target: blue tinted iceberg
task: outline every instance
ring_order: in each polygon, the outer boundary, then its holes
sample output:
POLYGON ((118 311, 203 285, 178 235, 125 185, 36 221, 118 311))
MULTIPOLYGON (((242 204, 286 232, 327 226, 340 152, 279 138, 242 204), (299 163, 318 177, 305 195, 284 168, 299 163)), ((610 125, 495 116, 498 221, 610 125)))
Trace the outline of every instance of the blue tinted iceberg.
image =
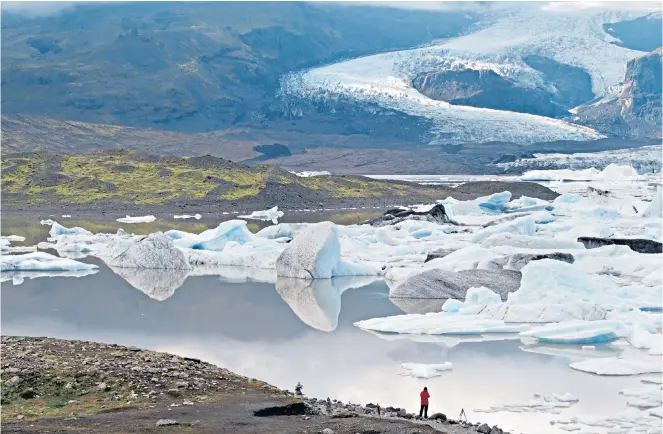
POLYGON ((43 252, 35 252, 22 255, 2 255, 0 258, 0 271, 72 271, 96 269, 97 265, 79 262, 71 259, 62 258, 43 252))
POLYGON ((185 248, 190 248, 196 250, 207 250, 218 251, 223 250, 226 244, 232 241, 241 244, 249 242, 254 239, 254 235, 250 232, 246 226, 246 222, 242 220, 230 220, 221 223, 215 228, 204 231, 198 235, 184 233, 180 231, 168 231, 167 236, 174 240, 174 244, 178 247, 185 248))

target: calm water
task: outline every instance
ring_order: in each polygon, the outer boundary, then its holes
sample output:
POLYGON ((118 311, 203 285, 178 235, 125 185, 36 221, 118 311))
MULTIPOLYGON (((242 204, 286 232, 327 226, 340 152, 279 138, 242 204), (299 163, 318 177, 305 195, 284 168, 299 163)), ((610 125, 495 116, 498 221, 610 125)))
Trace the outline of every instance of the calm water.
MULTIPOLYGON (((431 391, 431 412, 442 411, 455 418, 463 407, 471 420, 479 420, 521 433, 560 433, 548 421, 588 413, 607 415, 626 408, 618 389, 639 386, 639 378, 606 378, 573 371, 567 365, 573 359, 549 354, 570 354, 575 360, 587 357, 579 348, 534 347, 524 351, 519 340, 475 341, 373 334, 354 327, 353 322, 374 317, 400 314, 406 311, 439 309, 439 302, 414 306, 402 303, 397 306, 388 299, 388 288, 384 282, 352 279, 320 281, 308 286, 299 281, 279 280, 276 284, 255 282, 233 283, 216 276, 176 276, 162 272, 124 274, 127 280, 94 258, 85 258, 102 266, 97 274, 84 277, 45 277, 25 280, 21 285, 2 284, 2 334, 25 335, 90 340, 136 346, 196 357, 291 390, 298 381, 302 383, 306 394, 321 398, 329 397, 359 403, 377 402, 416 410, 418 405, 418 393, 424 385, 431 391), (471 409, 531 400, 534 393, 547 394, 573 392, 581 401, 559 415, 540 413, 475 413, 471 409), (440 377, 424 380, 401 375, 400 363, 440 363, 453 362, 453 369, 440 377), (154 291, 149 282, 171 282, 171 287, 154 291)), ((32 234, 29 224, 21 227, 3 225, 3 234, 19 233, 43 240, 45 235, 32 234)), ((606 356, 618 354, 606 347, 597 352, 606 356)), ((96 231, 91 222, 76 222, 82 226, 96 231)), ((149 227, 151 231, 173 228, 149 227)))

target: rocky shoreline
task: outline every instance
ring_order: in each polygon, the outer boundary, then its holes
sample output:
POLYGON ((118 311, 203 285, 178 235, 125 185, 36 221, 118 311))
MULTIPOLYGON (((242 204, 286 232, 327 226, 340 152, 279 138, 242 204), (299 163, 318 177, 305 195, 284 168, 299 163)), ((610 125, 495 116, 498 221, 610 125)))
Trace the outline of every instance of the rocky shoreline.
POLYGON ((245 432, 368 433, 427 432, 503 434, 502 429, 484 424, 455 421, 438 412, 425 420, 401 408, 381 407, 379 416, 376 404, 359 405, 328 399, 322 400, 279 389, 262 381, 241 376, 198 359, 110 344, 42 338, 2 336, 2 425, 5 432, 22 433, 60 432, 73 427, 99 433, 122 432, 245 432))

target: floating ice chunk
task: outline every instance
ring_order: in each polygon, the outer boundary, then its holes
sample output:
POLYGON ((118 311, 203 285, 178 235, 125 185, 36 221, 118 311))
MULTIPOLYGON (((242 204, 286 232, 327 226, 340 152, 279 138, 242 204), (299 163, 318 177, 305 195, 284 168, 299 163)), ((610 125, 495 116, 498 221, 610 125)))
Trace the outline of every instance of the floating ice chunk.
POLYGON ((657 188, 656 194, 654 198, 647 208, 643 213, 642 216, 648 218, 659 218, 663 217, 663 188, 659 185, 657 188))
POLYGON ((191 267, 186 260, 182 251, 176 248, 172 240, 159 231, 137 240, 116 240, 109 244, 106 249, 100 255, 109 266, 121 268, 163 269, 189 270, 191 267))
POLYGON ((642 408, 661 407, 663 404, 663 393, 660 386, 650 385, 641 387, 624 389, 619 392, 627 398, 627 405, 634 407, 642 408))
POLYGON ((553 204, 554 206, 564 204, 574 204, 580 202, 583 198, 582 196, 574 193, 564 193, 566 194, 562 194, 553 200, 553 204))
POLYGON ((307 279, 329 278, 339 276, 366 275, 377 275, 380 270, 370 265, 356 264, 340 260, 341 251, 338 231, 336 225, 330 222, 323 222, 308 226, 296 236, 281 254, 276 263, 277 274, 280 276, 307 279))
POLYGON ((452 370, 452 362, 446 362, 441 364, 430 364, 408 363, 403 363, 400 365, 403 370, 409 371, 405 374, 416 378, 431 378, 436 377, 442 375, 444 371, 452 370))
POLYGON ((653 355, 662 355, 662 346, 663 336, 659 333, 652 333, 648 327, 641 323, 637 323, 632 326, 628 337, 628 341, 633 347, 641 349, 650 349, 649 353, 653 355))
POLYGON ((98 268, 97 265, 84 263, 65 258, 61 258, 44 252, 35 252, 22 255, 4 255, 0 256, 0 271, 67 271, 88 270, 98 268))
POLYGON ((90 269, 88 270, 66 271, 3 271, 0 277, 0 282, 12 281, 15 286, 23 283, 24 279, 32 279, 46 277, 82 277, 98 273, 98 269, 90 269))
POLYGON ((10 235, 8 236, 0 236, 0 240, 4 240, 10 242, 21 242, 25 241, 25 237, 16 235, 10 235))
POLYGON ((547 224, 555 221, 557 217, 553 216, 550 212, 544 211, 533 213, 532 216, 534 219, 536 224, 547 224))
POLYGON ((663 372, 663 368, 659 360, 643 360, 615 358, 601 358, 599 359, 591 359, 579 362, 571 363, 570 367, 579 371, 592 373, 600 375, 621 376, 636 375, 650 373, 659 373, 663 372))
POLYGON ((71 218, 71 215, 66 214, 64 215, 60 216, 63 218, 71 218))
POLYGON ((569 407, 573 404, 579 401, 573 394, 569 393, 563 394, 555 394, 543 396, 539 394, 535 394, 533 399, 527 402, 498 405, 491 406, 486 409, 474 409, 475 412, 485 413, 502 412, 537 412, 559 414, 561 410, 569 407))
POLYGON ((278 206, 262 211, 254 211, 248 215, 241 215, 238 217, 243 218, 252 219, 266 221, 270 221, 274 224, 277 224, 279 218, 283 217, 284 213, 278 210, 278 206))
POLYGON ((73 235, 80 236, 87 235, 94 235, 89 231, 81 227, 77 227, 67 228, 63 226, 56 222, 53 222, 50 229, 49 234, 54 237, 62 235, 73 235))
POLYGON ((480 268, 479 264, 487 264, 491 261, 497 260, 503 256, 488 249, 472 244, 457 250, 441 258, 431 260, 424 266, 427 268, 437 268, 450 271, 459 271, 480 268))
POLYGON ((205 230, 198 235, 189 234, 180 232, 169 231, 167 236, 174 239, 174 243, 177 247, 186 248, 190 248, 196 250, 207 250, 218 251, 223 250, 227 243, 232 241, 241 244, 249 242, 254 239, 254 235, 246 228, 246 221, 240 220, 231 220, 220 223, 217 228, 205 230))
POLYGON ((37 246, 17 246, 11 247, 13 246, 6 245, 2 244, 4 245, 0 245, 0 250, 1 248, 2 253, 23 253, 34 252, 37 250, 37 246))
POLYGON ((51 219, 48 219, 44 220, 40 220, 40 224, 43 225, 47 225, 49 226, 56 222, 51 219))
POLYGON ((554 324, 541 326, 520 333, 520 337, 525 340, 534 339, 537 343, 552 344, 592 344, 612 341, 616 339, 623 328, 621 323, 613 321, 570 321, 554 324))
POLYGON ((498 305, 488 306, 482 311, 482 315, 488 317, 505 321, 511 323, 549 323, 573 320, 581 320, 594 321, 606 319, 607 310, 601 306, 591 303, 572 303, 567 302, 563 304, 559 303, 531 303, 519 304, 507 302, 498 305))
POLYGON ((118 218, 116 221, 123 223, 149 223, 154 221, 157 219, 153 215, 143 216, 132 217, 128 215, 126 217, 122 218, 118 218))
POLYGON ((506 324, 503 321, 442 312, 438 313, 400 315, 381 318, 375 318, 357 322, 353 324, 362 329, 388 333, 446 335, 478 335, 486 333, 517 333, 530 328, 526 325, 506 324))
POLYGON ((482 197, 469 201, 459 201, 451 197, 445 199, 437 202, 439 204, 443 204, 448 215, 451 217, 458 215, 479 215, 486 214, 491 215, 498 214, 506 210, 508 204, 512 196, 510 192, 506 191, 500 193, 496 193, 489 196, 482 197))
POLYGON ((520 217, 520 218, 483 229, 474 234, 471 240, 474 243, 480 243, 492 235, 500 233, 514 233, 524 235, 534 235, 536 231, 535 219, 531 216, 520 217))
POLYGON ((193 215, 184 214, 182 215, 173 215, 174 219, 189 219, 193 218, 197 220, 201 219, 201 214, 197 214, 193 215))
POLYGON ((493 213, 499 213, 505 210, 512 196, 510 192, 506 191, 499 193, 495 193, 489 196, 476 199, 474 203, 477 203, 478 207, 488 214, 493 213))
POLYGON ((595 351, 596 349, 597 348, 593 345, 583 345, 581 348, 582 350, 587 351, 595 351))

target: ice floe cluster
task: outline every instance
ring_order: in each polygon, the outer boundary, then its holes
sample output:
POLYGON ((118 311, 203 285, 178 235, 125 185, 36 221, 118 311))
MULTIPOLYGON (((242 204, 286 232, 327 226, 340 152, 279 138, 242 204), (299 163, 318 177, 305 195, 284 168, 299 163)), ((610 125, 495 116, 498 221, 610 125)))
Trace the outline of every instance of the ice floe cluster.
MULTIPOLYGON (((93 233, 81 227, 66 227, 50 219, 41 222, 50 226, 49 238, 35 246, 10 246, 25 239, 14 236, 0 238, 2 279, 18 284, 25 278, 39 277, 36 273, 72 273, 77 276, 96 272, 97 266, 80 260, 94 255, 138 289, 157 300, 169 298, 188 276, 219 275, 234 281, 255 280, 275 283, 276 290, 303 322, 321 331, 336 330, 343 291, 383 278, 390 287, 390 298, 399 306, 422 299, 428 311, 360 321, 354 325, 386 339, 442 339, 450 345, 466 340, 520 339, 524 351, 570 356, 569 369, 600 375, 661 374, 663 287, 661 241, 663 190, 649 186, 653 180, 624 166, 609 166, 603 170, 529 172, 522 177, 547 183, 561 195, 550 201, 527 196, 513 197, 508 190, 466 202, 444 197, 436 203, 389 210, 385 215, 362 224, 344 226, 331 223, 279 223, 252 233, 243 219, 228 220, 198 234, 175 230, 144 235, 130 234, 121 229, 114 233, 93 233), (626 348, 631 357, 614 356, 626 348), (36 246, 52 253, 34 251, 36 246)), ((622 392, 631 408, 608 419, 559 420, 555 426, 567 431, 596 426, 620 429, 624 432, 647 432, 660 417, 659 384, 651 384, 622 392)), ((557 413, 575 401, 552 395, 542 395, 529 402, 491 407, 484 411, 529 411, 557 413)), ((408 375, 427 379, 451 368, 448 362, 428 365, 411 362, 401 366, 408 375)), ((277 221, 282 214, 276 207, 243 217, 277 221)))

